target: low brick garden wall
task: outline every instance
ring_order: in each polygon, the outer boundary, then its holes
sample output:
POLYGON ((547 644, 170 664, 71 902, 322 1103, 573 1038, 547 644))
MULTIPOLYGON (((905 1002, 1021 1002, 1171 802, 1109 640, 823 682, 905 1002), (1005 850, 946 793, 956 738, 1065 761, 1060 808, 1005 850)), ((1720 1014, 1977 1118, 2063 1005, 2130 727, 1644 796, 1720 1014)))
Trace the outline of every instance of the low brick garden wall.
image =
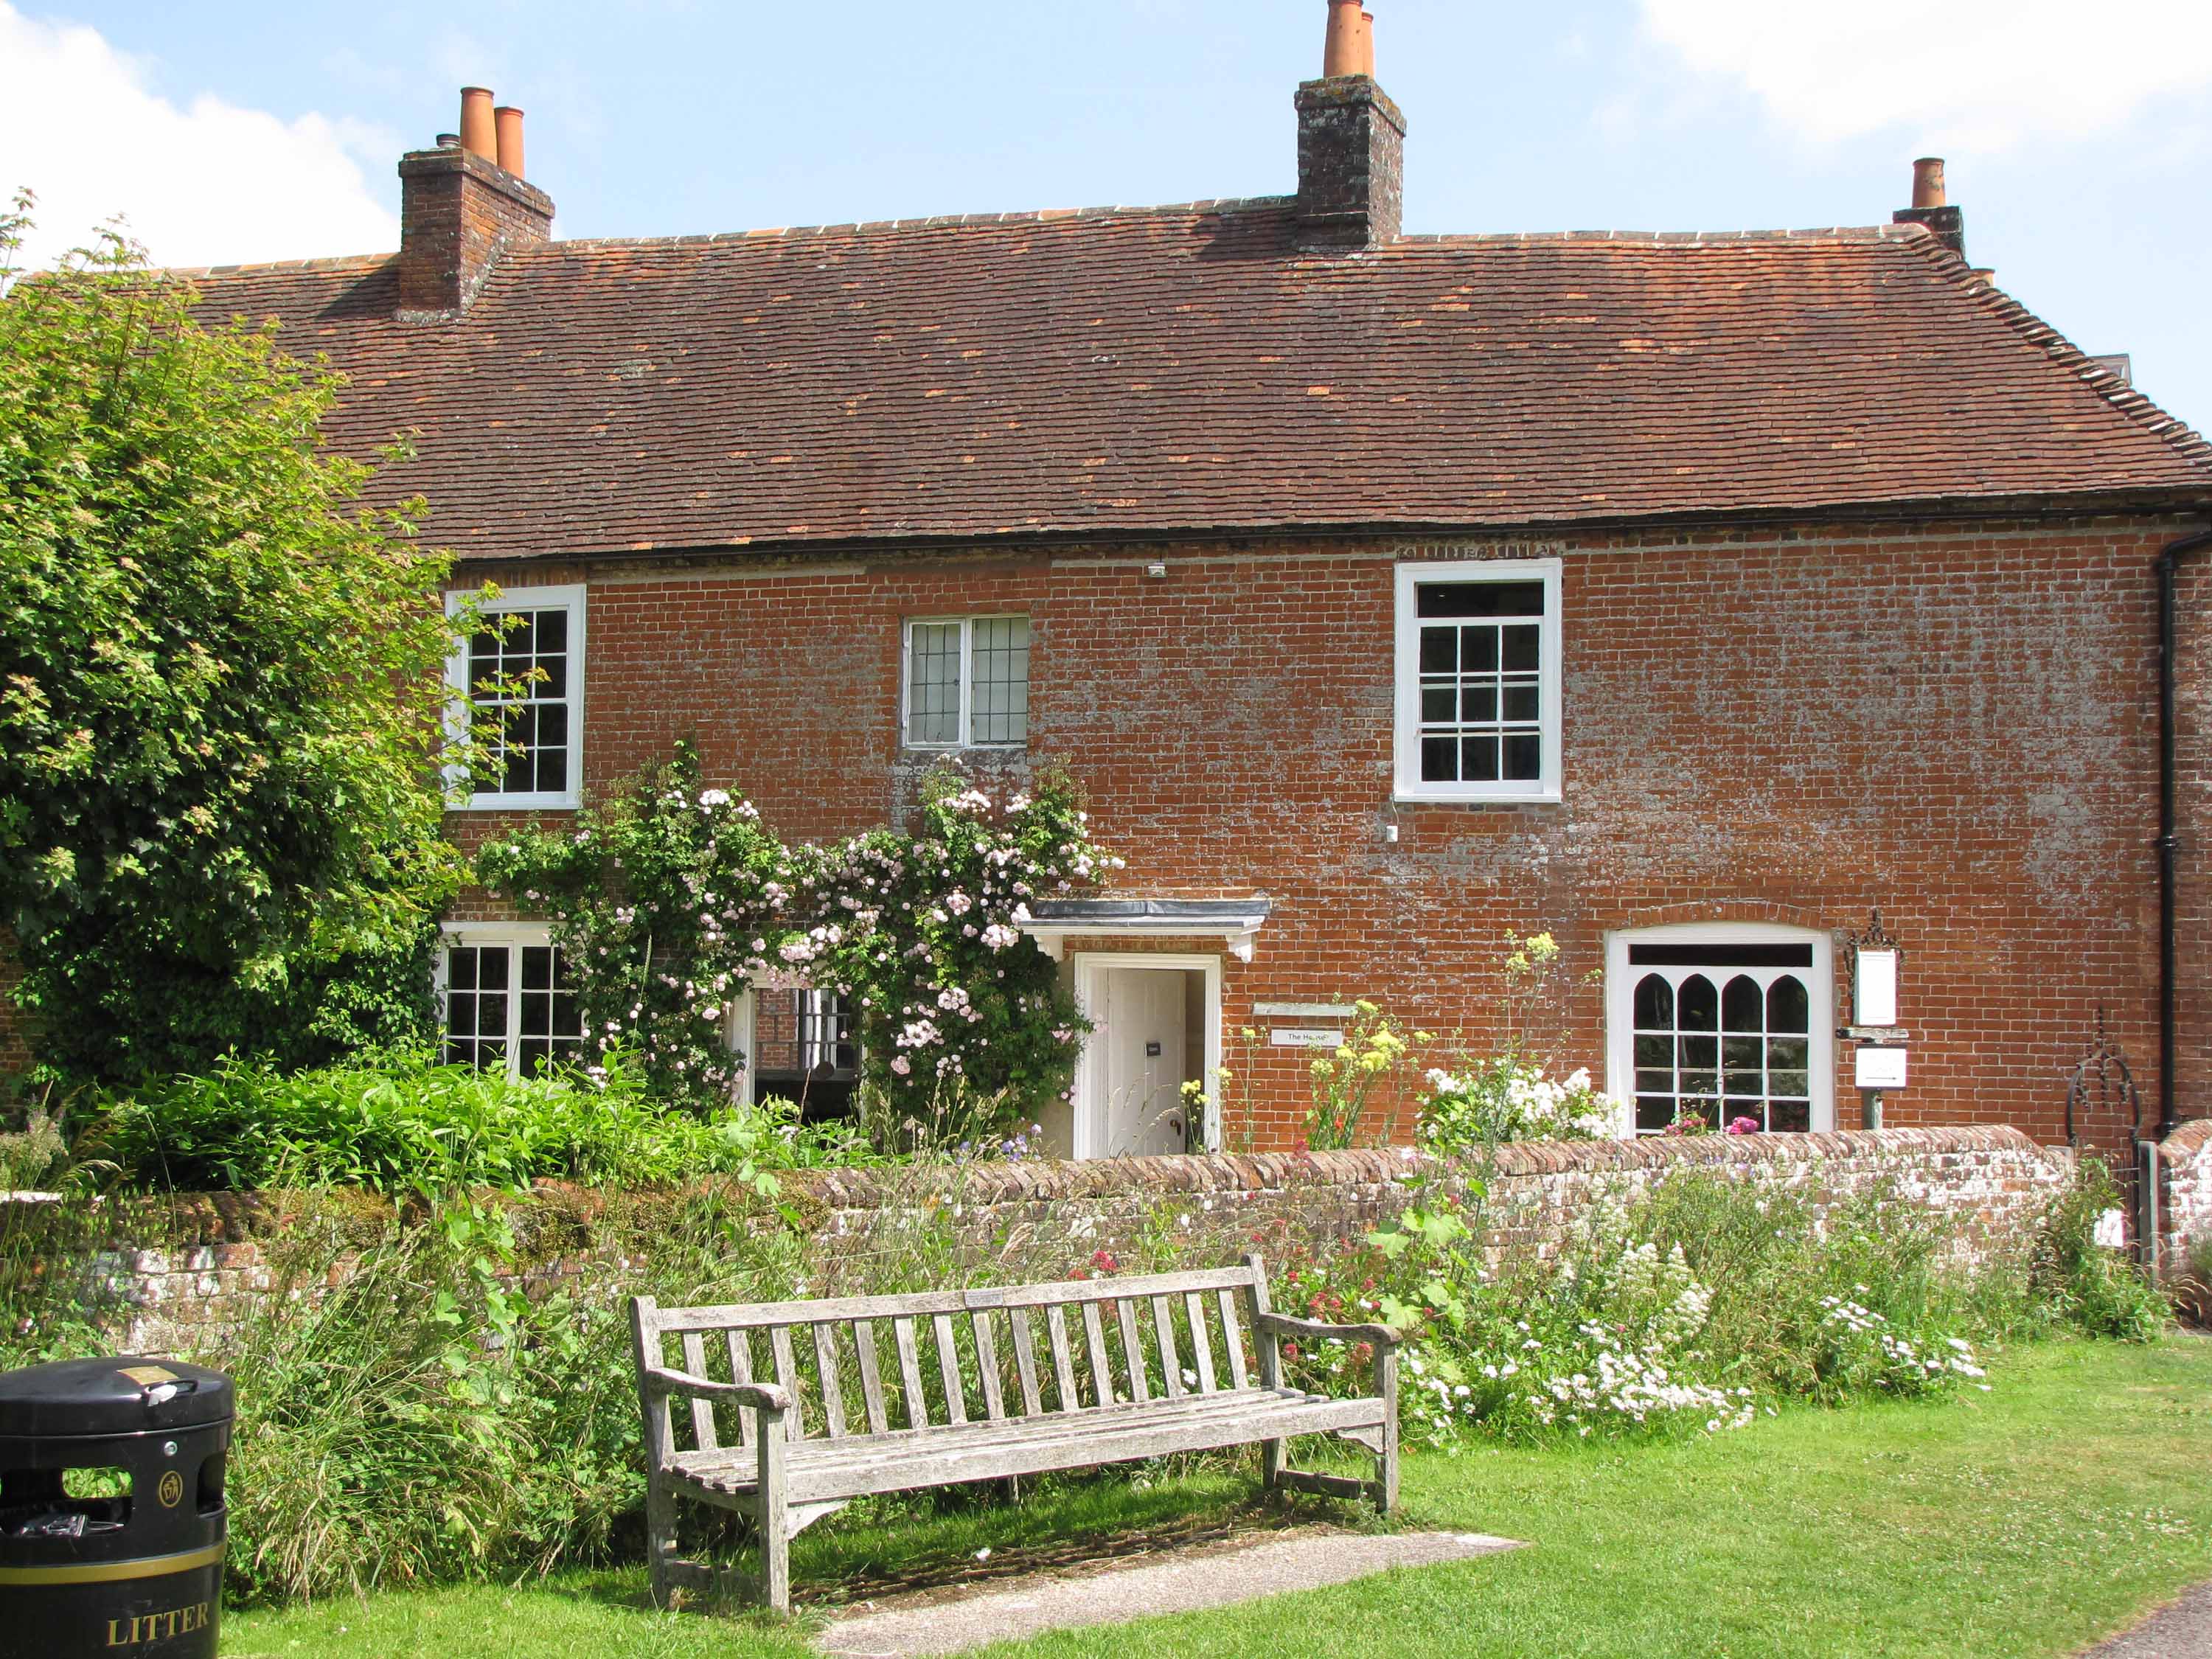
MULTIPOLYGON (((2212 1119, 2182 1125, 2161 1146, 2163 1257, 2169 1272, 2180 1271, 2185 1252, 2193 1241, 2212 1240, 2212 1119)), ((2212 1297, 2199 1297, 2200 1316, 2212 1320, 2212 1297)))
MULTIPOLYGON (((1805 1195, 1820 1209, 1872 1192, 1955 1218, 1959 1250, 1972 1261, 2020 1247, 2071 1174, 2072 1157, 2009 1128, 1953 1127, 1816 1134, 1520 1145, 1500 1148, 1487 1168, 1445 1166, 1407 1150, 982 1164, 956 1171, 858 1170, 788 1173, 757 1224, 803 1229, 824 1291, 856 1262, 892 1246, 927 1213, 970 1263, 998 1262, 1026 1276, 1068 1271, 1167 1234, 1189 1266, 1356 1239, 1400 1212, 1419 1188, 1483 1188, 1484 1247, 1494 1262, 1550 1255, 1601 1204, 1631 1199, 1677 1172, 1699 1170, 1805 1195)), ((389 1208, 351 1195, 212 1194, 115 1203, 80 1261, 88 1300, 112 1309, 116 1346, 151 1353, 219 1353, 227 1332, 276 1294, 309 1297, 349 1273, 354 1247, 390 1222, 389 1208), (298 1265, 303 1240, 314 1242, 307 1272, 298 1265)), ((526 1281, 538 1288, 583 1279, 602 1292, 622 1285, 625 1229, 641 1224, 601 1194, 549 1186, 518 1211, 526 1281)), ((0 1204, 0 1225, 37 1228, 42 1206, 0 1204)), ((2212 1154, 2189 1166, 2202 1194, 2212 1154)))

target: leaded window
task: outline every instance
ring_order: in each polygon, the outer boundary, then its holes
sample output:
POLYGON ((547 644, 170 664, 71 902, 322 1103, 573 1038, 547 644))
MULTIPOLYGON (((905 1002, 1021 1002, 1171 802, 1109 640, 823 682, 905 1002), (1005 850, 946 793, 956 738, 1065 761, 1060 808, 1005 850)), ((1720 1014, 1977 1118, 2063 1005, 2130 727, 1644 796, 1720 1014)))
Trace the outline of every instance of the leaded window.
POLYGON ((907 624, 904 741, 910 747, 1020 746, 1026 743, 1029 706, 1029 620, 1024 616, 920 620, 907 624))
POLYGON ((1630 945, 1635 1122, 1638 1133, 1658 1133, 1693 1119, 1717 1131, 1748 1122, 1759 1132, 1801 1132, 1811 1129, 1814 1094, 1813 1064, 1814 949, 1809 944, 1748 942, 1739 944, 1654 943, 1630 945))

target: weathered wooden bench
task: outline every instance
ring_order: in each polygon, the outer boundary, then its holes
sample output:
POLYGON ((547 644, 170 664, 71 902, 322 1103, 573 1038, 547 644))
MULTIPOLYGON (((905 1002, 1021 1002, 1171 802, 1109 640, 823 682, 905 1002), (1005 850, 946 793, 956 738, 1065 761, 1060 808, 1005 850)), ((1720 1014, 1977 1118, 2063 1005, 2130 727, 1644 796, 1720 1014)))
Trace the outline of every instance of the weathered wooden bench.
POLYGON ((757 1595, 779 1612, 789 1610, 788 1540, 809 1524, 863 1495, 1073 1469, 1182 1452, 1258 1443, 1265 1485, 1396 1504, 1396 1336, 1382 1324, 1332 1325, 1273 1313, 1261 1260, 1225 1269, 872 1297, 677 1309, 635 1297, 631 1311, 648 1461, 648 1547, 654 1597, 665 1605, 697 1592, 744 1591, 746 1582, 679 1557, 678 1500, 734 1510, 752 1521, 763 1555, 757 1595), (1285 1385, 1282 1342, 1372 1344, 1374 1393, 1347 1400, 1285 1385), (1376 1459, 1374 1481, 1288 1468, 1285 1443, 1300 1435, 1335 1435, 1367 1447, 1376 1459))

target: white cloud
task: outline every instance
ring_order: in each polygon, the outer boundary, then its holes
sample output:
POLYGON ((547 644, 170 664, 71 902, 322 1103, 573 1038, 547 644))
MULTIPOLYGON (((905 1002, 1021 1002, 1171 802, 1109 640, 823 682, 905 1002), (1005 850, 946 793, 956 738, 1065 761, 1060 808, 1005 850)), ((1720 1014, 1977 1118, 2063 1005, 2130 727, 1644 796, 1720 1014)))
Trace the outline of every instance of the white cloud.
POLYGON ((1898 126, 1910 129, 1929 148, 1990 153, 2039 137, 2077 138, 2116 126, 2155 99, 2212 85, 2212 5, 2202 0, 1639 0, 1644 32, 1703 74, 1740 80, 1780 124, 1814 143, 1831 143, 1898 126))
POLYGON ((182 109, 149 90, 143 69, 89 27, 29 19, 0 0, 0 198, 27 185, 38 195, 37 229, 24 263, 41 266, 119 212, 157 264, 193 265, 376 252, 398 246, 398 219, 372 193, 357 156, 378 153, 396 161, 397 147, 374 128, 311 113, 289 122, 203 94, 182 109))

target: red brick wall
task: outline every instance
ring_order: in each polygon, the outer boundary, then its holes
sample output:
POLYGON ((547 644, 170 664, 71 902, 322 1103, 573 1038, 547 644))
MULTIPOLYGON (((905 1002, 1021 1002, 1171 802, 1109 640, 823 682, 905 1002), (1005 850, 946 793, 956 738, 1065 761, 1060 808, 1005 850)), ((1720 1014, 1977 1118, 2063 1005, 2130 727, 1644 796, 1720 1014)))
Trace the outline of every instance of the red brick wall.
MULTIPOLYGON (((2178 1001, 2177 1110, 2181 1117, 2212 1115, 2212 858, 2208 858, 2208 837, 2212 837, 2212 632, 2204 624, 2212 605, 2212 550, 2198 552, 2182 566, 2177 583, 2178 641, 2177 665, 2178 815, 2180 837, 2177 890, 2178 1001)), ((2145 1095, 2146 1115, 2155 1117, 2154 1085, 2145 1095)))
MULTIPOLYGON (((1485 544, 1228 544, 970 557, 919 554, 850 563, 536 569, 514 581, 591 580, 585 775, 598 787, 694 736, 714 781, 746 790, 784 834, 827 837, 885 820, 920 774, 897 751, 901 617, 1023 609, 1032 617, 1032 757, 1065 763, 1086 786, 1100 837, 1129 860, 1121 890, 1160 894, 1267 893, 1276 902, 1251 963, 1224 963, 1232 1144, 1289 1145, 1308 1101, 1303 1056, 1239 1042, 1255 1002, 1372 998, 1426 1029, 1494 1041, 1505 930, 1553 932, 1574 974, 1600 967, 1607 930, 1667 921, 1765 920, 1854 931, 1876 905, 1904 946, 1903 1018, 1915 1035, 1912 1087, 1889 1100, 1891 1123, 2014 1123, 2046 1139, 2060 1135, 2067 1075, 2103 1006, 2149 1097, 2155 1091, 2154 646, 2151 559, 2175 531, 2167 522, 2098 520, 2054 527, 2004 525, 1570 538, 1564 542, 1565 801, 1553 806, 1401 806, 1389 844, 1392 560, 1479 554, 1485 544)), ((2212 808, 2212 766, 2202 728, 2212 657, 2191 643, 2185 750, 2184 1115, 2212 1108, 2211 895, 2197 842, 2212 808)), ((1601 994, 1585 985, 1539 1041, 1560 1066, 1604 1067, 1601 994)), ((1842 1044, 1836 1121, 1856 1121, 1842 1044)), ((2212 593, 2203 570, 2187 578, 2185 619, 2212 593)), ((473 840, 488 821, 462 814, 456 832, 473 840)))
MULTIPOLYGON (((2172 531, 2160 523, 2094 521, 2055 528, 2002 525, 1576 538, 1538 550, 1564 554, 1565 801, 1554 806, 1400 806, 1390 845, 1392 559, 1479 556, 1482 543, 1202 545, 1002 558, 915 556, 837 566, 610 569, 592 574, 585 769, 600 785, 694 735, 715 780, 746 790, 786 834, 830 836, 884 820, 902 793, 896 718, 902 617, 1024 609, 1032 618, 1032 757, 1064 762, 1087 787, 1099 836, 1128 860, 1123 891, 1270 894, 1277 906, 1251 963, 1225 963, 1225 1048, 1241 1073, 1231 1106, 1261 1146, 1294 1140, 1308 1100, 1303 1056, 1239 1043, 1254 1002, 1372 998, 1417 1024, 1484 1046, 1496 1038, 1505 930, 1553 932, 1574 974, 1600 967, 1607 930, 1676 921, 1780 921, 1840 933, 1862 927, 1875 905, 1905 949, 1902 1016, 1915 1035, 1913 1087, 1889 1101, 1890 1122, 2015 1123, 2045 1139, 2060 1134, 2067 1075, 2102 1006, 2148 1090, 2155 1085, 2154 700, 2152 556, 2172 531)), ((1540 1041, 1560 1065, 1604 1068, 1601 994, 1583 986, 1540 1041)), ((1845 1049, 1839 1044, 1836 1121, 1856 1122, 1845 1049)), ((2209 1050, 2201 1017, 2190 1032, 2198 1088, 2209 1050)), ((2191 797, 2202 810, 2209 783, 2198 743, 2191 797)))

